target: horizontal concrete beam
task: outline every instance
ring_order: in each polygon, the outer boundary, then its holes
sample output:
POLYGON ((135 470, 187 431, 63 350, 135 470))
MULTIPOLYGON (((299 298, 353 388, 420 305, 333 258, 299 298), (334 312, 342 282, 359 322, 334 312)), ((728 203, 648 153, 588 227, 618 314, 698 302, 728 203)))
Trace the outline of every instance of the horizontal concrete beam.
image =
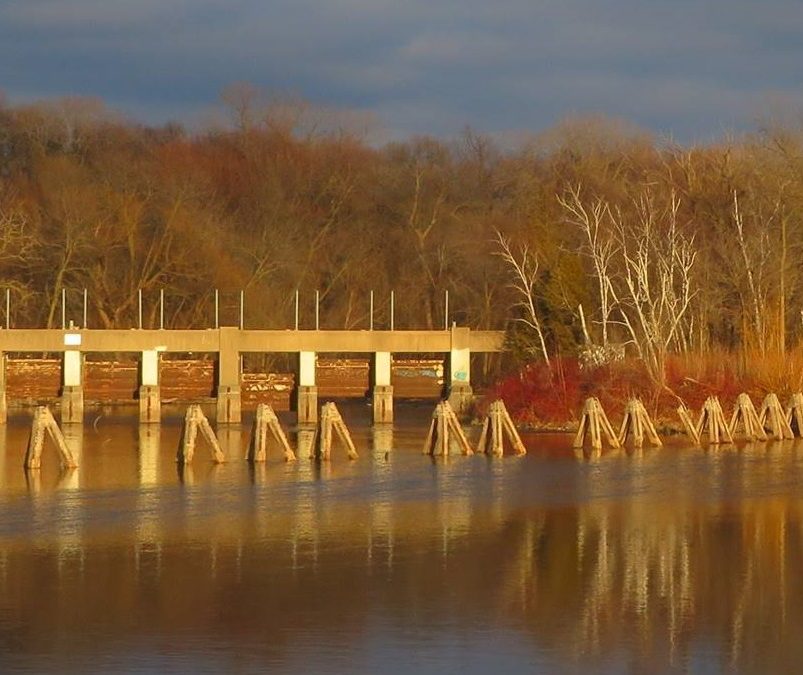
POLYGON ((307 351, 319 353, 334 352, 374 353, 379 352, 407 352, 414 353, 437 352, 448 352, 450 348, 451 333, 444 331, 274 331, 256 331, 246 330, 241 332, 239 344, 241 352, 288 352, 307 351))
POLYGON ((89 352, 140 352, 153 350, 171 352, 218 352, 220 345, 220 331, 215 329, 205 330, 73 330, 39 329, 12 329, 0 331, 0 350, 12 352, 56 352, 70 350, 89 352))
POLYGON ((471 331, 469 335, 469 348, 472 353, 477 352, 499 352, 503 351, 505 334, 503 331, 471 331))
MULTIPOLYGON (((308 351, 322 353, 447 353, 451 351, 454 331, 381 331, 241 330, 234 328, 200 330, 108 330, 0 329, 0 352, 61 352, 71 350, 86 352, 142 352, 152 350, 179 353, 217 353, 221 351, 221 335, 225 351, 235 350, 239 352, 293 352, 308 351)), ((499 331, 464 331, 468 338, 468 347, 471 352, 497 352, 503 349, 504 334, 499 331)))

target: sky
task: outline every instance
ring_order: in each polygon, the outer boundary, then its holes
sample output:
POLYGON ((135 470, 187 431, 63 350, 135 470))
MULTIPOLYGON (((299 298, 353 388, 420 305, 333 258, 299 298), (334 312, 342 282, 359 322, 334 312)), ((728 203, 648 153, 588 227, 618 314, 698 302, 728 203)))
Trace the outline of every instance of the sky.
POLYGON ((67 95, 98 96, 128 117, 151 124, 177 120, 191 126, 215 118, 221 90, 232 82, 247 81, 274 96, 300 97, 317 106, 356 112, 379 138, 396 139, 421 134, 450 137, 468 128, 500 136, 539 132, 570 116, 603 115, 617 118, 681 142, 706 141, 756 126, 763 116, 803 111, 803 3, 799 0, 251 0, 0 0, 0 89, 11 104, 67 95))

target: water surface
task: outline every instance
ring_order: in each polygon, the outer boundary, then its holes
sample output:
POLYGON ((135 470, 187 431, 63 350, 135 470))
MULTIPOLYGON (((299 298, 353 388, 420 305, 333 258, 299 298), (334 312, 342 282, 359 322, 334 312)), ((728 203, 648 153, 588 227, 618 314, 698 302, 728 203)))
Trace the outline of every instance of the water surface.
POLYGON ((0 430, 0 671, 42 673, 212 673, 491 673, 798 672, 803 658, 803 442, 757 444, 717 450, 694 449, 675 444, 659 450, 574 454, 568 436, 527 436, 527 457, 430 459, 421 455, 428 410, 403 408, 394 430, 371 430, 366 409, 344 410, 361 456, 355 463, 336 450, 330 463, 284 463, 277 449, 263 466, 244 462, 248 426, 221 431, 221 442, 230 462, 216 467, 201 446, 191 466, 179 470, 174 459, 180 431, 177 416, 156 428, 142 427, 124 417, 105 414, 66 432, 81 461, 78 469, 60 474, 53 451, 46 450, 41 471, 25 473, 21 467, 28 431, 23 418, 0 430))

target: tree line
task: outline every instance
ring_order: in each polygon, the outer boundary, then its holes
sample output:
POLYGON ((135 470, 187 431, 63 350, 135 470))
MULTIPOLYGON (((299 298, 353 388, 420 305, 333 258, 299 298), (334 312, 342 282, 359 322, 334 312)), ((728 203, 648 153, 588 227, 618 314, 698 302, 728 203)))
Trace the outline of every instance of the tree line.
POLYGON ((309 107, 265 104, 237 89, 226 92, 232 122, 192 133, 178 125, 146 126, 122 119, 93 99, 63 98, 27 105, 0 105, 0 285, 11 291, 11 326, 60 326, 63 289, 72 304, 86 288, 91 327, 135 327, 141 290, 146 327, 158 325, 160 291, 165 291, 165 327, 209 327, 213 289, 219 289, 223 322, 233 323, 241 289, 245 295, 247 324, 252 327, 291 327, 295 290, 300 288, 302 324, 311 327, 314 291, 319 291, 321 328, 368 328, 370 292, 374 293, 374 326, 386 327, 394 292, 396 328, 441 328, 447 320, 443 292, 449 290, 449 320, 481 329, 509 329, 513 349, 522 356, 549 361, 555 355, 579 355, 588 362, 605 362, 629 354, 640 357, 654 381, 661 381, 667 355, 723 349, 783 354, 798 342, 803 326, 803 280, 798 262, 803 244, 803 131, 794 125, 770 125, 741 136, 704 144, 679 145, 605 118, 569 119, 511 149, 469 129, 451 141, 422 137, 375 146, 357 132, 310 123, 309 107))

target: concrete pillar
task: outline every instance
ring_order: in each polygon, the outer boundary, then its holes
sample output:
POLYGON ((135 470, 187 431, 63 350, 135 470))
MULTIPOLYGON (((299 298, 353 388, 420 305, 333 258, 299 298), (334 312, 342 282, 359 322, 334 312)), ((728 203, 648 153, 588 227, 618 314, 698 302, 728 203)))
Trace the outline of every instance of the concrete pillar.
POLYGON ((469 340, 470 332, 468 328, 452 327, 451 332, 451 347, 448 360, 449 364, 448 371, 449 395, 449 402, 458 415, 463 416, 469 413, 473 400, 473 393, 470 381, 470 353, 469 340))
POLYGON ((372 395, 373 401, 373 420, 375 424, 393 423, 393 388, 391 384, 391 354, 387 352, 377 352, 374 356, 374 378, 372 395))
POLYGON ((7 409, 6 384, 6 355, 2 352, 0 352, 0 424, 5 424, 7 421, 7 409))
POLYGON ((61 407, 61 423, 83 423, 84 403, 82 381, 82 375, 83 357, 81 351, 71 350, 66 350, 63 355, 63 383, 61 407))
POLYGON ((160 387, 151 385, 142 385, 139 389, 139 419, 141 424, 158 424, 161 420, 160 397, 160 387))
POLYGON ((316 381, 317 354, 313 352, 299 352, 299 374, 297 390, 297 418, 298 424, 316 424, 318 419, 318 399, 316 381))
POLYGON ((217 393, 217 414, 216 418, 218 423, 226 424, 233 423, 237 424, 241 422, 241 393, 240 386, 227 386, 219 385, 217 393))
POLYGON ((159 354, 155 349, 142 352, 141 367, 141 385, 139 389, 139 405, 140 423, 145 424, 159 423, 161 421, 160 404, 159 371, 159 354))
POLYGON ((241 423, 240 358, 238 343, 239 329, 235 327, 221 327, 219 331, 220 340, 218 370, 217 405, 217 423, 241 423))

